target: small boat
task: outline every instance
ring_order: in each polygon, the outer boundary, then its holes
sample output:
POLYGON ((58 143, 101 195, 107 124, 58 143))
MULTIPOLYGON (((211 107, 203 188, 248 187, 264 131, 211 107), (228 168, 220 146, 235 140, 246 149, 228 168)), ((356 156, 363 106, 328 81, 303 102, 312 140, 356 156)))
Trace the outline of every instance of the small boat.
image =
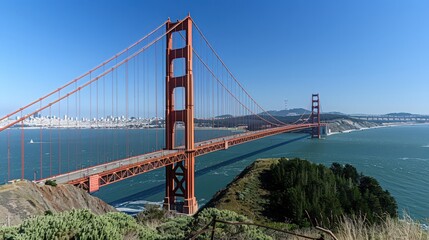
POLYGON ((29 143, 31 144, 34 143, 33 139, 31 139, 29 143))

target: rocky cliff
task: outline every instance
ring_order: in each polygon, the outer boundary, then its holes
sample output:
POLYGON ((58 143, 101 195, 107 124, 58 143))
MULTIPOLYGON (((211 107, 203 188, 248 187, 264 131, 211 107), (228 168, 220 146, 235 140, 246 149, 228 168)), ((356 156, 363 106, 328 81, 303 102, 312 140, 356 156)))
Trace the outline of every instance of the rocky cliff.
POLYGON ((53 213, 71 210, 72 209, 88 209, 97 214, 116 211, 116 209, 99 199, 92 196, 83 190, 70 185, 58 185, 54 187, 53 186, 41 185, 26 181, 15 181, 15 182, 0 186, 0 225, 15 225, 19 224, 25 219, 35 215, 42 215, 49 211, 53 213))
POLYGON ((352 130, 356 130, 376 127, 383 126, 383 124, 379 123, 364 121, 352 119, 334 119, 336 120, 331 120, 327 121, 328 125, 328 129, 329 128, 331 133, 347 131, 352 130))

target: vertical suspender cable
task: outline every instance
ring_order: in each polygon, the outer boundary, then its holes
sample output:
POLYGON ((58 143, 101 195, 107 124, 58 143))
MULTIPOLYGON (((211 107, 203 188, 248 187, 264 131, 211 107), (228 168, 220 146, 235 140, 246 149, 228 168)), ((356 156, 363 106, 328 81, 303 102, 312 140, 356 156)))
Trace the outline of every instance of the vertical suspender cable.
POLYGON ((49 143, 50 147, 49 160, 49 175, 52 176, 52 154, 53 156, 52 149, 52 109, 50 105, 49 110, 49 139, 50 137, 49 143))
MULTIPOLYGON (((92 112, 92 84, 90 84, 89 87, 89 125, 88 129, 89 141, 89 146, 87 158, 87 162, 85 166, 88 168, 92 165, 91 160, 92 160, 93 150, 93 146, 92 127, 92 117, 93 119, 92 112)), ((89 79, 90 77, 90 82, 92 79, 92 72, 90 72, 89 79)))
POLYGON ((7 134, 7 162, 8 160, 7 167, 8 171, 7 180, 9 181, 11 177, 10 174, 10 129, 8 129, 7 134))
MULTIPOLYGON (((39 178, 42 179, 43 177, 43 128, 41 123, 40 130, 40 161, 39 178)), ((41 113, 39 113, 37 117, 39 118, 41 117, 41 113)), ((40 101, 40 108, 42 105, 42 101, 40 101)))
MULTIPOLYGON (((25 154, 24 137, 24 122, 22 119, 21 124, 21 180, 25 179, 24 178, 25 168, 25 159, 24 154, 25 154)), ((22 117, 22 112, 21 110, 21 119, 22 117)))
POLYGON ((70 170, 70 141, 71 135, 69 129, 70 131, 70 124, 69 120, 70 116, 69 109, 69 98, 68 96, 66 102, 67 100, 66 115, 66 128, 67 150, 67 168, 66 172, 69 172, 70 170))
POLYGON ((158 118, 158 99, 157 78, 157 51, 156 46, 157 48, 157 43, 155 43, 154 50, 154 55, 155 65, 154 63, 155 70, 154 74, 155 88, 155 120, 156 128, 155 147, 156 151, 158 148, 158 127, 157 125, 159 121, 158 118))
MULTIPOLYGON (((116 159, 119 158, 120 154, 119 156, 118 136, 118 132, 119 130, 118 125, 120 120, 118 110, 119 99, 118 92, 119 92, 118 85, 118 69, 115 69, 115 96, 116 102, 115 106, 116 110, 115 114, 116 120, 116 126, 115 131, 116 135, 114 138, 114 142, 116 151, 116 155, 115 157, 116 159)), ((117 63, 117 58, 116 61, 117 63)))
MULTIPOLYGON (((58 136, 58 174, 62 173, 61 172, 61 125, 61 102, 58 102, 58 124, 57 128, 58 136)), ((58 93, 60 99, 61 95, 60 91, 59 90, 58 93)))
MULTIPOLYGON (((78 116, 78 97, 80 90, 75 96, 75 127, 74 136, 75 142, 74 146, 75 150, 74 161, 74 170, 77 170, 78 168, 78 131, 79 131, 78 128, 79 121, 78 116)), ((75 89, 77 89, 77 83, 75 83, 75 89)))
POLYGON ((129 129, 128 125, 129 117, 129 104, 128 79, 128 60, 125 65, 125 108, 126 112, 125 115, 125 123, 126 141, 126 147, 125 145, 126 153, 126 157, 129 157, 129 129))
MULTIPOLYGON (((96 81, 96 114, 95 118, 96 124, 96 132, 95 136, 96 140, 96 146, 97 158, 96 163, 99 164, 100 164, 100 150, 99 148, 100 144, 99 129, 99 81, 96 81)), ((104 80, 104 75, 103 78, 104 80)))
POLYGON ((78 130, 79 134, 79 139, 78 144, 79 142, 79 149, 78 147, 79 153, 78 151, 77 161, 79 161, 80 167, 79 165, 79 169, 82 169, 83 167, 82 145, 82 130, 81 130, 83 122, 82 123, 81 105, 81 90, 79 90, 78 93, 78 121, 79 126, 78 130))
MULTIPOLYGON (((102 132, 103 136, 102 135, 103 141, 102 149, 103 153, 102 162, 105 163, 106 161, 106 157, 107 151, 106 147, 107 135, 107 124, 106 107, 106 76, 104 76, 103 79, 103 89, 102 93, 103 97, 103 115, 102 113, 103 123, 102 121, 104 131, 102 132)), ((105 69, 103 66, 103 71, 104 73, 105 69)))

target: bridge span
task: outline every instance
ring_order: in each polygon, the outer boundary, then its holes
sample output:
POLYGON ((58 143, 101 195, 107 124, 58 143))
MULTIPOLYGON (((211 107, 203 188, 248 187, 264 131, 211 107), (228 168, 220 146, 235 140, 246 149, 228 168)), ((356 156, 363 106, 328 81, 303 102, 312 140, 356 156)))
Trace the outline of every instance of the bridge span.
MULTIPOLYGON (((124 179, 173 164, 186 159, 184 145, 174 150, 162 150, 128 158, 90 167, 67 173, 58 175, 44 179, 38 180, 38 182, 43 182, 47 180, 54 180, 58 183, 69 183, 88 191, 93 192, 97 191, 100 187, 123 180, 124 179)), ((195 157, 199 156, 220 150, 225 150, 233 146, 273 135, 317 127, 317 124, 296 124, 275 128, 243 133, 236 135, 213 139, 201 142, 195 143, 195 157)))

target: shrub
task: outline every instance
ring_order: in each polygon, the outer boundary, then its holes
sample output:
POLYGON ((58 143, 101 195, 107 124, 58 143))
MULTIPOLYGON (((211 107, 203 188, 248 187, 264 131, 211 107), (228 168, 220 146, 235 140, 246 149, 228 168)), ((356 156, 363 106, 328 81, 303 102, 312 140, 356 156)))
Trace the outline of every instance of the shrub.
POLYGON ((156 225, 160 223, 165 219, 166 211, 161 208, 157 205, 149 204, 147 204, 142 212, 139 212, 136 216, 137 222, 140 223, 147 225, 151 225, 155 224, 156 225))
MULTIPOLYGON (((263 233, 261 230, 254 226, 244 225, 232 225, 220 223, 216 223, 215 239, 228 239, 232 237, 232 235, 234 239, 261 239, 268 240, 273 238, 263 233)), ((193 230, 195 231, 200 229, 205 226, 212 221, 215 216, 217 220, 221 220, 233 222, 251 222, 244 216, 236 213, 232 211, 226 210, 219 210, 215 208, 206 208, 199 213, 194 220, 193 225, 193 230)), ((200 235, 198 239, 208 239, 211 233, 205 233, 200 235)))
POLYGON ((53 186, 53 187, 57 186, 56 180, 46 180, 45 183, 45 185, 53 186))
POLYGON ((96 215, 87 210, 73 210, 68 212, 64 212, 52 215, 38 216, 25 220, 20 226, 0 229, 1 236, 5 239, 123 239, 125 235, 132 235, 136 232, 141 239, 158 239, 161 237, 154 231, 137 223, 134 218, 123 213, 109 213, 102 215, 96 215))
POLYGON ((53 215, 53 212, 50 210, 46 210, 44 214, 45 215, 53 215))

